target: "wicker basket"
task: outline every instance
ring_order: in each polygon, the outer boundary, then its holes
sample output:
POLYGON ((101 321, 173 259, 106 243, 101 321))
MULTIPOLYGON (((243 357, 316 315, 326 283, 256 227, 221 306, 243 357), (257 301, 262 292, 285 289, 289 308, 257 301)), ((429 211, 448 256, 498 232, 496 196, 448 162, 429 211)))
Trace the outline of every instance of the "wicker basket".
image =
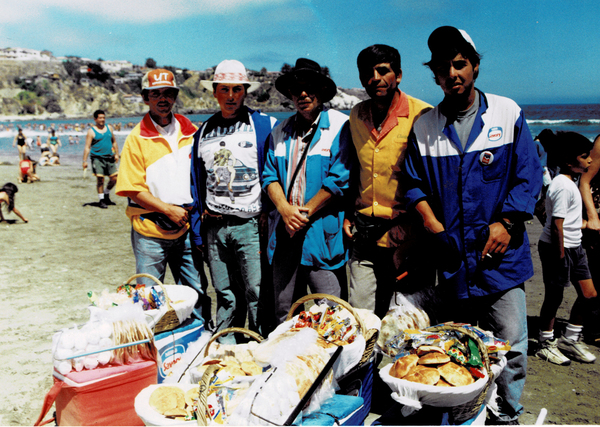
POLYGON ((487 348, 480 338, 473 332, 467 329, 451 324, 444 324, 427 328, 426 331, 436 332, 451 331, 458 331, 472 339, 477 345, 482 358, 483 363, 488 375, 488 380, 485 386, 477 397, 471 401, 461 405, 457 406, 451 408, 451 415, 453 424, 461 424, 477 416, 481 408, 485 401, 487 393, 494 380, 494 376, 493 372, 490 368, 490 362, 487 348))
POLYGON ((362 365, 370 360, 379 332, 377 329, 371 329, 367 331, 363 321, 356 313, 351 305, 345 301, 332 295, 319 293, 307 295, 301 298, 293 304, 287 316, 286 321, 292 319, 297 308, 306 302, 313 300, 327 299, 340 305, 348 310, 353 316, 357 322, 359 331, 361 332, 366 342, 366 346, 358 366, 362 365))
MULTIPOLYGON (((218 365, 210 365, 205 371, 202 376, 199 385, 199 392, 198 409, 196 413, 198 425, 203 426, 208 425, 208 421, 206 418, 206 413, 208 409, 207 404, 207 398, 210 382, 212 378, 215 374, 218 368, 218 365)), ((220 331, 213 335, 209 342, 206 344, 204 352, 204 357, 207 357, 209 353, 209 349, 212 343, 216 341, 216 339, 223 335, 230 333, 242 333, 259 342, 263 341, 263 337, 257 333, 244 328, 231 327, 233 328, 227 328, 220 331)))
POLYGON ((174 329, 180 325, 180 322, 175 310, 172 308, 168 294, 162 283, 155 277, 149 274, 144 273, 140 273, 132 276, 123 283, 123 285, 127 285, 131 283, 134 279, 141 277, 149 278, 155 282, 163 290, 165 297, 167 310, 161 318, 154 327, 154 332, 155 334, 167 331, 174 329))

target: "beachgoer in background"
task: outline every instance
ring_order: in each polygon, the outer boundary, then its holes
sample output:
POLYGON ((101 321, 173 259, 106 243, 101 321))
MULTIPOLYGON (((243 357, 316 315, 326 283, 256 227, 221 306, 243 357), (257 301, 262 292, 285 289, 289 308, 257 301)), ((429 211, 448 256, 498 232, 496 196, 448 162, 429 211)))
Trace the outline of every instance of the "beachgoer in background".
POLYGON ((25 158, 19 162, 19 179, 21 183, 28 183, 26 182, 32 183, 40 180, 39 176, 35 172, 35 167, 36 163, 27 155, 25 155, 25 158))
MULTIPOLYGON (((600 208, 600 174, 597 173, 600 169, 600 135, 597 135, 594 141, 591 153, 592 162, 587 171, 581 175, 579 186, 584 206, 584 215, 587 220, 586 226, 583 230, 582 244, 586 251, 590 273, 594 283, 600 283, 600 222, 598 212, 600 208)), ((600 301, 597 300, 595 305, 592 309, 592 314, 586 324, 586 336, 593 338, 589 341, 600 341, 600 301)))
POLYGON ((47 165, 53 166, 57 166, 60 165, 60 156, 58 153, 54 153, 50 155, 47 165))
POLYGON ((19 154, 19 160, 23 159, 26 153, 27 149, 26 137, 25 137, 21 128, 18 128, 18 132, 14 139, 13 143, 13 147, 17 146, 19 154))
POLYGON ((275 296, 275 314, 278 322, 284 321, 294 301, 306 294, 307 284, 313 293, 324 293, 347 299, 346 262, 348 258, 348 250, 342 229, 344 218, 343 196, 349 185, 351 162, 350 150, 351 139, 347 116, 337 111, 324 108, 324 103, 329 101, 335 96, 337 88, 333 80, 324 74, 319 64, 309 59, 299 58, 291 72, 281 75, 275 82, 276 89, 294 102, 297 112, 276 127, 269 138, 268 152, 263 177, 263 190, 267 191, 276 208, 269 213, 269 233, 268 256, 273 268, 273 280, 275 296))
POLYGON ((84 147, 82 168, 86 170, 88 166, 87 157, 91 154, 92 171, 97 180, 97 191, 100 208, 106 209, 108 205, 116 205, 110 199, 109 195, 112 188, 116 185, 118 172, 117 163, 119 159, 118 146, 112 127, 106 124, 106 117, 104 111, 100 110, 96 110, 93 115, 96 125, 89 129, 86 136, 86 142, 84 147), (104 189, 104 180, 106 176, 109 180, 107 185, 104 189))
MULTIPOLYGON (((344 231, 348 237, 355 240, 349 264, 350 275, 349 302, 353 307, 369 309, 382 319, 387 314, 399 271, 407 268, 404 261, 408 254, 415 251, 415 244, 423 230, 421 224, 415 224, 405 215, 404 194, 399 179, 399 171, 405 155, 406 143, 414 122, 425 112, 431 109, 430 105, 400 91, 398 87, 402 78, 401 57, 397 49, 386 45, 374 45, 366 48, 358 54, 357 63, 361 82, 370 98, 352 108, 349 121, 354 145, 351 149, 355 158, 349 211, 344 222, 344 231), (356 226, 356 233, 352 234, 351 227, 356 226)), ((429 277, 424 273, 407 277, 402 283, 412 279, 418 280, 423 287, 435 285, 435 269, 429 269, 429 277)))
MULTIPOLYGON (((153 69, 143 76, 141 96, 150 110, 128 136, 123 147, 116 190, 117 195, 129 198, 126 213, 132 224, 131 240, 136 262, 136 273, 148 273, 163 282, 168 264, 176 283, 189 286, 198 292, 198 300, 194 309, 194 317, 203 319, 202 309, 206 285, 202 283, 198 268, 202 268, 202 263, 191 244, 189 229, 189 212, 194 202, 191 192, 190 158, 194 132, 198 129, 184 116, 171 113, 179 91, 172 71, 164 69, 153 69)), ((138 282, 151 286, 155 283, 147 278, 138 278, 138 282)))
POLYGON ((38 135, 36 137, 36 145, 39 147, 41 147, 42 143, 41 137, 42 136, 38 135))
POLYGON ((442 252, 447 261, 439 275, 440 306, 438 310, 439 320, 469 323, 493 332, 496 337, 510 342, 511 349, 507 354, 507 364, 496 380, 499 398, 490 402, 490 424, 515 424, 524 410, 519 402, 527 374, 527 321, 524 282, 533 275, 533 265, 524 221, 531 218, 542 183, 542 170, 531 135, 522 111, 513 100, 477 91, 475 84, 479 71, 480 56, 467 32, 446 25, 433 31, 427 41, 432 57, 427 64, 445 95, 442 102, 415 122, 407 153, 404 170, 407 181, 406 197, 410 208, 416 208, 424 220, 424 225, 438 243, 431 251, 442 252))
POLYGON ((80 141, 79 135, 76 135, 75 138, 75 144, 78 145, 80 141))
POLYGON ((550 148, 560 168, 560 174, 553 179, 548 189, 546 201, 547 220, 538 244, 539 253, 542 265, 545 295, 540 314, 539 348, 535 355, 558 365, 569 365, 572 360, 591 364, 596 358, 581 340, 585 317, 592 312, 597 295, 582 245, 582 230, 587 222, 582 219, 582 198, 578 188, 574 181, 581 174, 587 172, 592 160, 590 156, 592 144, 586 137, 574 132, 557 132, 555 146, 550 148), (558 339, 554 339, 554 325, 557 311, 563 299, 564 290, 571 282, 577 293, 577 298, 571 309, 569 321, 562 336, 558 339))
MULTIPOLYGON (((243 105, 247 94, 259 88, 261 83, 249 82, 244 64, 235 60, 224 60, 216 67, 213 80, 202 80, 201 84, 214 95, 220 106, 220 112, 210 117, 195 135, 192 162, 192 193, 200 208, 192 210, 191 219, 194 245, 200 246, 204 244, 213 285, 217 294, 217 330, 233 327, 244 327, 247 316, 250 330, 266 335, 260 328, 259 316, 272 314, 272 296, 268 300, 271 304, 265 304, 265 290, 272 294, 272 287, 262 287, 263 280, 271 276, 267 273, 263 279, 262 271, 269 272, 266 257, 266 244, 268 228, 268 214, 262 207, 268 205, 268 197, 261 189, 261 176, 264 165, 265 143, 277 120, 243 105), (249 175, 248 179, 242 178, 243 174, 249 175)), ((235 338, 231 334, 219 338, 220 343, 235 343, 235 338)))
POLYGON ((15 206, 14 198, 16 193, 18 192, 18 187, 14 184, 9 182, 4 185, 0 190, 0 222, 5 221, 2 211, 2 204, 5 204, 9 213, 13 212, 26 223, 28 222, 28 219, 24 217, 21 213, 15 206))
POLYGON ((50 129, 52 130, 49 132, 52 134, 48 137, 47 142, 53 154, 57 154, 58 147, 62 145, 59 138, 56 135, 56 133, 54 129, 50 129))

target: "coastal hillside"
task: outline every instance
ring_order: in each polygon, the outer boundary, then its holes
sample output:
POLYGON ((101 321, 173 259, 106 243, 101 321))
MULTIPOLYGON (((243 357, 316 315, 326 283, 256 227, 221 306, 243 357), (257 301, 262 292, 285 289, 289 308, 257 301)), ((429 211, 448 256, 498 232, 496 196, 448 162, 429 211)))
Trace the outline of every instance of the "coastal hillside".
MULTIPOLYGON (((147 69, 141 66, 129 72, 111 73, 106 72, 94 62, 88 63, 74 58, 68 61, 0 60, 0 116, 47 119, 89 117, 96 109, 103 109, 111 115, 124 117, 140 115, 148 110, 140 95, 141 78, 147 69)), ((210 113, 218 110, 218 104, 213 96, 201 86, 200 81, 204 79, 211 80, 215 69, 200 71, 184 70, 166 66, 175 73, 177 82, 181 89, 176 106, 176 111, 183 114, 210 113)), ((248 70, 250 80, 262 82, 260 88, 248 95, 246 103, 249 107, 266 111, 284 111, 293 109, 293 104, 276 90, 274 83, 280 72, 267 72, 264 68, 260 71, 248 70)), ((337 95, 330 103, 334 109, 348 109, 367 97, 363 89, 339 89, 337 95)))

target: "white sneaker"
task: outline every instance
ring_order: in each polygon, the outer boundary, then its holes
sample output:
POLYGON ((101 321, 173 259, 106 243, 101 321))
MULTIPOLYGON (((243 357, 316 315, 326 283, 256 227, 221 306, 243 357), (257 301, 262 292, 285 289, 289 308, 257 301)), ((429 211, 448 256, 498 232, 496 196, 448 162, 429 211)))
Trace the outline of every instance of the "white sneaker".
POLYGON ((558 338, 558 347, 565 355, 571 359, 584 363, 592 363, 596 360, 596 356, 593 355, 589 350, 586 344, 583 343, 580 339, 576 341, 562 337, 558 338))
POLYGON ((546 340, 540 343, 540 347, 536 353, 537 357, 543 360, 545 360, 558 365, 565 366, 570 365, 571 360, 562 353, 557 346, 557 338, 552 340, 546 340))

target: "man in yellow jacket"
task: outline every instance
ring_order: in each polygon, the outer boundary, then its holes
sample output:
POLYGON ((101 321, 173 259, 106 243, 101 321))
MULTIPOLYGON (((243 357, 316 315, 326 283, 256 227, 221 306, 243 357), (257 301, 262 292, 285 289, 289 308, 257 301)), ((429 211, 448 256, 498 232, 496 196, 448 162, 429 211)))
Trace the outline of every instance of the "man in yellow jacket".
MULTIPOLYGON (((149 111, 126 139, 121 155, 116 194, 128 198, 127 215, 132 223, 131 239, 136 261, 136 273, 149 273, 163 282, 168 263, 176 283, 190 286, 198 292, 198 298, 194 311, 195 317, 202 318, 202 305, 207 284, 201 282, 201 258, 192 252, 189 235, 189 212, 194 202, 190 189, 191 148, 197 127, 182 115, 171 113, 179 91, 173 73, 165 69, 155 69, 148 72, 142 80, 142 96, 145 104, 149 106, 149 111)), ((137 281, 153 286, 152 281, 144 278, 137 281)), ((209 320, 210 313, 204 313, 209 320)))
POLYGON ((349 301, 354 307, 370 309, 381 318, 388 310, 397 275, 405 268, 403 261, 414 246, 416 230, 411 221, 406 218, 403 200, 404 193, 399 179, 409 135, 414 122, 425 112, 433 108, 428 104, 406 94, 398 89, 402 78, 401 59, 398 50, 386 45, 375 44, 366 48, 358 54, 357 63, 361 82, 370 98, 353 107, 350 116, 350 126, 356 158, 352 183, 351 206, 344 222, 345 235, 354 240, 352 256, 349 262, 350 275, 349 301))

